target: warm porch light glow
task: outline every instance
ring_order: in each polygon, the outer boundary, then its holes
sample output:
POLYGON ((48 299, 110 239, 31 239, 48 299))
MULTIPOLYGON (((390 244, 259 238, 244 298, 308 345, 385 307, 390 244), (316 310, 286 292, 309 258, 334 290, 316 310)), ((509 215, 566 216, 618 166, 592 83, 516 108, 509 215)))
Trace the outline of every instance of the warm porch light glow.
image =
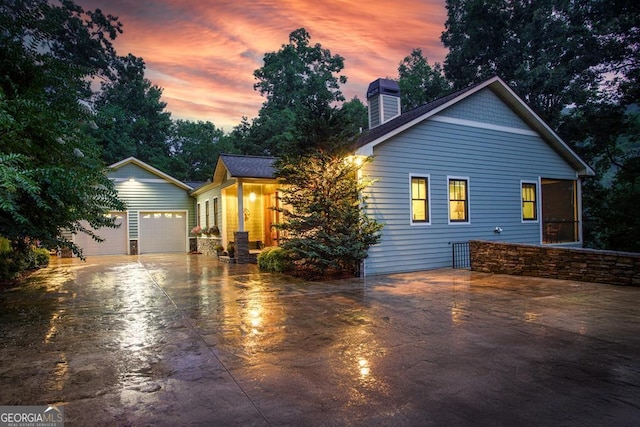
POLYGON ((353 164, 359 167, 362 166, 363 162, 364 161, 362 156, 353 155, 345 157, 345 163, 352 164, 353 164))
POLYGON ((256 194, 254 192, 250 192, 249 196, 249 200, 250 202, 254 202, 256 199, 256 194))

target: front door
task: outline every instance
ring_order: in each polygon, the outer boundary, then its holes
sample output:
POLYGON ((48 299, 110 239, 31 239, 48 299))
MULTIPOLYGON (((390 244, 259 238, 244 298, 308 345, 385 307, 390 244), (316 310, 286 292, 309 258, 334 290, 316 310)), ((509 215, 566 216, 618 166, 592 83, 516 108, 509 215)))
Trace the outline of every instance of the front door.
POLYGON ((264 209, 265 207, 264 216, 264 233, 265 231, 264 243, 265 247, 274 246, 278 245, 279 234, 278 230, 273 225, 279 222, 279 213, 274 209, 278 207, 278 202, 277 193, 269 193, 264 195, 264 209))

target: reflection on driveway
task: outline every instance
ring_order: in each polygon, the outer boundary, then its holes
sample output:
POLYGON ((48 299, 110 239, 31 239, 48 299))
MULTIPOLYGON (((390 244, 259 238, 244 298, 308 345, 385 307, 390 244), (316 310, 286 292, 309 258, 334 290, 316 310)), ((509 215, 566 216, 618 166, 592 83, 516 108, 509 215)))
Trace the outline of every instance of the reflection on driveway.
POLYGON ((56 259, 49 268, 34 274, 23 287, 0 293, 0 404, 10 405, 63 404, 70 425, 174 425, 215 423, 221 425, 329 425, 606 424, 624 424, 640 418, 637 386, 640 382, 640 288, 625 288, 606 285, 481 274, 463 270, 444 270, 328 282, 304 283, 284 275, 260 273, 253 265, 224 265, 207 256, 174 254, 131 257, 99 257, 85 262, 56 259))

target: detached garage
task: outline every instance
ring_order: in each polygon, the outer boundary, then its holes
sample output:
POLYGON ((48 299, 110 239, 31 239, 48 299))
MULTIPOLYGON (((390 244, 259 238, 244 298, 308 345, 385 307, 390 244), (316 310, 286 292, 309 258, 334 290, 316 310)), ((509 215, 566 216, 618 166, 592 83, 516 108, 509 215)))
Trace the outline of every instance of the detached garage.
POLYGON ((75 236, 75 241, 83 250, 86 256, 96 255, 157 253, 170 252, 189 252, 189 231, 195 224, 195 201, 190 195, 192 187, 135 158, 131 157, 110 166, 109 177, 114 183, 120 199, 127 205, 127 212, 110 213, 117 217, 122 226, 116 229, 107 228, 101 229, 96 233, 106 240, 100 243, 93 241, 90 237, 82 235, 75 236))

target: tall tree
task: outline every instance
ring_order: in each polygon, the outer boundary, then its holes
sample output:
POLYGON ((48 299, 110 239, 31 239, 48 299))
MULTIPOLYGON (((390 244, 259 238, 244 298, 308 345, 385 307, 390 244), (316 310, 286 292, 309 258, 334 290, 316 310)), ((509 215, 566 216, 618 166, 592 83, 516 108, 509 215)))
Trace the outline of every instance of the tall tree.
POLYGON ((143 59, 130 54, 114 61, 115 78, 102 83, 101 90, 95 101, 97 129, 92 132, 103 148, 104 161, 108 164, 114 163, 128 157, 133 156, 162 170, 166 170, 170 153, 168 141, 172 124, 169 112, 165 111, 166 103, 161 101, 162 89, 149 81, 144 75, 145 65, 143 59))
POLYGON ((118 201, 113 185, 106 177, 98 148, 86 134, 86 128, 91 122, 92 116, 85 102, 91 95, 90 80, 100 76, 107 78, 111 75, 110 65, 115 54, 111 42, 121 30, 117 18, 98 11, 85 11, 71 1, 66 0, 57 5, 45 0, 16 0, 0 2, 0 128, 0 234, 11 241, 14 249, 20 251, 37 241, 49 248, 60 246, 72 248, 78 254, 78 248, 59 234, 61 229, 92 233, 83 227, 81 221, 86 220, 94 227, 114 225, 113 220, 104 216, 105 211, 124 209, 123 204, 118 201))
POLYGON ((344 67, 344 59, 338 55, 334 55, 318 43, 310 45, 311 36, 303 27, 290 33, 288 44, 283 45, 279 51, 265 54, 263 67, 253 73, 258 82, 254 86, 266 99, 254 124, 253 133, 264 142, 264 151, 274 155, 300 153, 312 147, 322 144, 334 143, 342 132, 345 125, 335 103, 345 101, 339 85, 346 83, 347 78, 339 74, 344 67))
POLYGON ((224 138, 224 132, 210 122, 177 120, 173 124, 169 142, 171 154, 166 172, 172 176, 183 181, 198 181, 203 182, 211 178, 220 152, 231 153, 236 152, 229 139, 224 138))
POLYGON ((436 62, 432 68, 429 64, 427 58, 424 57, 420 48, 416 48, 411 53, 403 59, 398 68, 399 79, 398 80, 401 96, 402 111, 407 111, 434 100, 448 93, 451 89, 451 85, 444 76, 441 64, 436 62))

